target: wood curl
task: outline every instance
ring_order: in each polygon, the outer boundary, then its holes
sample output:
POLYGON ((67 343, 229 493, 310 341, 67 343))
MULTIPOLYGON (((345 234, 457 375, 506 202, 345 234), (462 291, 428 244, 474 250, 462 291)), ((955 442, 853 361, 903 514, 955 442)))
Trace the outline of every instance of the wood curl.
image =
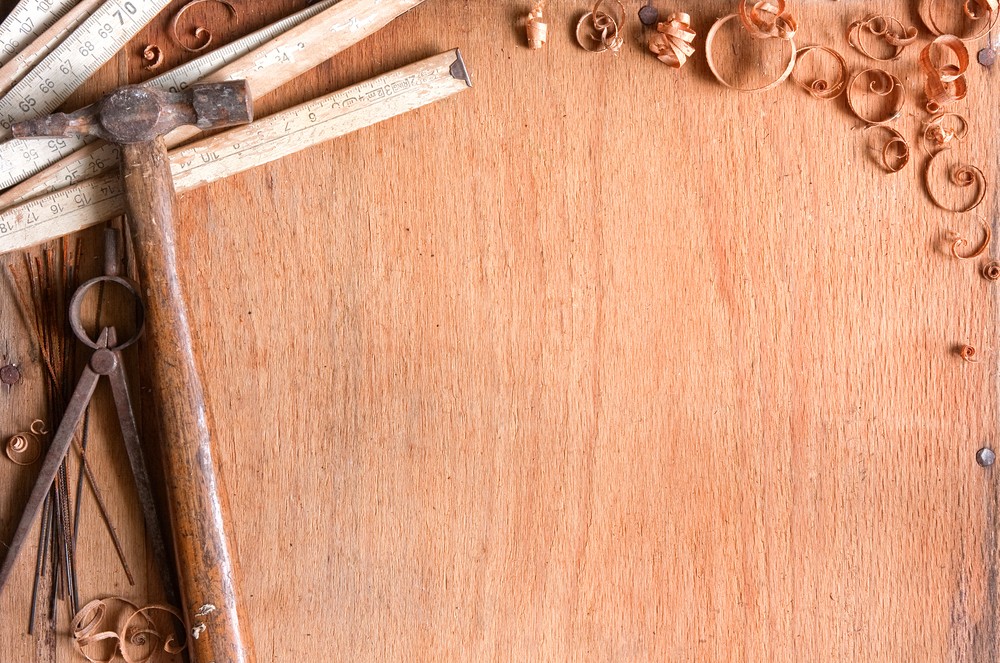
POLYGON ((657 59, 671 67, 677 69, 681 68, 695 51, 692 43, 696 36, 696 32, 691 27, 691 16, 685 13, 676 12, 669 15, 666 21, 658 23, 656 27, 656 33, 650 37, 648 44, 649 50, 656 55, 657 59))
POLYGON ((788 63, 785 69, 777 78, 766 84, 758 87, 739 87, 726 80, 719 72, 713 56, 713 45, 716 36, 721 27, 733 19, 738 18, 738 14, 730 14, 716 20, 706 37, 705 48, 706 59, 711 72, 718 82, 728 88, 743 92, 762 92, 770 90, 779 85, 791 76, 796 63, 797 52, 794 39, 790 37, 781 39, 789 44, 791 49, 788 63))
POLYGON ((872 124, 865 127, 865 131, 872 129, 881 130, 889 134, 889 138, 882 146, 880 152, 881 165, 889 172, 893 173, 901 171, 908 163, 911 155, 909 143, 899 131, 883 124, 872 124))
POLYGON ((893 61, 899 58, 907 46, 916 40, 918 33, 917 28, 913 26, 907 27, 897 18, 879 14, 869 14, 865 18, 852 22, 849 27, 847 36, 849 44, 854 48, 868 57, 878 61, 893 61), (867 45, 864 37, 866 33, 879 38, 894 48, 894 52, 888 57, 882 57, 872 54, 867 45))
POLYGON ((882 69, 870 68, 861 71, 853 77, 847 89, 846 95, 849 108, 858 118, 871 125, 881 125, 892 121, 900 116, 905 99, 905 89, 898 78, 882 69), (867 81, 867 93, 882 97, 894 96, 893 105, 884 117, 865 115, 859 110, 854 97, 859 82, 867 81))
POLYGON ((624 42, 623 33, 625 10, 621 0, 597 0, 590 11, 582 16, 577 23, 576 36, 579 45, 587 51, 597 53, 610 50, 614 55, 618 54, 624 42))
POLYGON ((951 112, 936 115, 924 123, 922 136, 924 143, 924 150, 931 156, 943 149, 951 149, 949 143, 953 141, 960 142, 967 136, 969 128, 968 120, 962 114, 951 112), (950 126, 948 121, 954 119, 958 126, 950 126), (932 146, 929 150, 927 145, 932 146))
POLYGON ((993 260, 985 264, 982 269, 983 278, 993 282, 1000 280, 1000 262, 993 260))
POLYGON ((548 25, 544 20, 544 11, 546 0, 537 0, 533 5, 526 19, 525 24, 527 42, 530 49, 535 50, 541 49, 547 41, 548 25))
POLYGON ((15 464, 25 466, 35 463, 41 456, 43 444, 41 438, 49 432, 41 419, 35 419, 27 431, 15 434, 8 439, 5 450, 7 457, 15 464))
MULTIPOLYGON (((964 18, 975 23, 982 21, 981 28, 969 35, 957 37, 963 41, 974 41, 985 35, 993 29, 1000 17, 1000 0, 965 0, 962 4, 962 13, 964 18)), ((940 5, 940 0, 920 0, 918 7, 918 12, 929 31, 936 36, 948 34, 950 30, 942 29, 934 18, 935 8, 940 5)), ((953 0, 948 1, 953 6, 959 4, 953 0)))
POLYGON ((751 4, 749 0, 739 0, 737 15, 743 28, 753 37, 759 39, 775 38, 790 41, 794 38, 797 28, 796 19, 787 11, 785 0, 760 0, 751 4))
POLYGON ((964 75, 970 63, 969 53, 963 42, 953 35, 942 35, 936 38, 923 49, 919 57, 919 64, 925 78, 924 92, 927 98, 926 109, 932 113, 937 113, 947 105, 965 98, 967 91, 967 83, 964 75), (938 55, 942 49, 950 50, 958 60, 957 64, 939 62, 938 55))
POLYGON ((841 54, 832 48, 821 45, 808 45, 798 50, 796 63, 790 79, 816 99, 825 100, 831 100, 839 96, 845 89, 849 74, 849 70, 845 60, 841 54), (838 76, 835 80, 831 81, 819 76, 807 82, 795 76, 795 72, 810 53, 826 53, 834 58, 839 70, 838 76))
POLYGON ((167 657, 174 657, 187 647, 186 631, 183 619, 177 610, 171 606, 159 604, 139 608, 136 604, 120 597, 109 597, 88 602, 74 617, 71 625, 74 650, 89 663, 111 663, 119 653, 126 663, 155 663, 167 657), (94 653, 95 648, 107 653, 108 645, 95 647, 95 644, 112 640, 109 658, 100 658, 94 653), (161 622, 165 620, 171 624, 166 629, 161 622), (117 611, 112 611, 112 605, 117 606, 117 611))
POLYGON ((941 209, 957 213, 963 213, 971 211, 978 207, 984 199, 987 188, 987 180, 981 169, 974 165, 958 163, 949 170, 948 180, 953 187, 964 188, 976 187, 975 193, 969 203, 963 206, 951 207, 945 205, 935 193, 931 183, 931 174, 936 161, 941 155, 951 151, 947 149, 943 149, 936 153, 929 159, 925 172, 925 185, 932 201, 941 209))
POLYGON ((951 252, 954 257, 960 260, 967 260, 977 258, 985 253, 991 243, 992 237, 992 227, 983 219, 980 220, 984 231, 984 238, 980 246, 970 253, 965 255, 959 254, 959 248, 971 245, 970 241, 963 236, 955 234, 955 238, 951 246, 951 252))
POLYGON ((159 46, 153 44, 149 44, 144 49, 142 53, 142 57, 145 62, 143 66, 144 69, 152 71, 160 67, 163 61, 163 53, 159 46))
POLYGON ((960 346, 956 351, 960 358, 969 363, 978 363, 979 360, 977 350, 971 345, 966 344, 960 346))
POLYGON ((178 23, 184 13, 191 8, 196 5, 207 2, 217 2, 227 7, 234 19, 239 19, 239 14, 235 6, 227 0, 191 0, 179 9, 178 9, 171 20, 169 29, 171 37, 180 47, 190 52, 199 52, 204 50, 213 42, 213 34, 206 28, 202 26, 196 26, 193 31, 193 35, 197 40, 201 41, 200 45, 194 47, 190 47, 183 43, 178 34, 178 23))

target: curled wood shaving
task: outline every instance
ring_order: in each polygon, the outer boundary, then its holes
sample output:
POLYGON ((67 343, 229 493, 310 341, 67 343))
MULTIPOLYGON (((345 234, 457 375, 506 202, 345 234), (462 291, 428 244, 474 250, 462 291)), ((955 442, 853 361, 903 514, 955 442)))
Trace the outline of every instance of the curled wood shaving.
POLYGON ((888 172, 899 172, 906 166, 910 159, 910 148, 908 142, 899 131, 891 127, 880 124, 875 124, 865 127, 865 131, 872 129, 881 130, 889 134, 889 138, 883 145, 880 151, 881 164, 888 172))
POLYGON ((715 37, 722 26, 739 15, 731 14, 718 19, 713 25, 706 37, 705 52, 707 62, 714 77, 727 88, 745 92, 762 92, 772 89, 786 80, 791 75, 795 65, 797 52, 794 40, 790 37, 786 39, 782 38, 781 41, 787 41, 791 48, 791 52, 788 63, 784 71, 774 80, 762 86, 756 87, 738 87, 727 81, 719 72, 713 57, 712 47, 715 37))
POLYGON ((983 219, 980 220, 984 231, 984 238, 980 246, 971 253, 966 255, 960 255, 958 251, 961 247, 971 245, 968 239, 956 234, 951 247, 951 252, 953 256, 961 260, 973 259, 982 255, 988 248, 992 239, 992 230, 990 224, 983 219))
POLYGON ((948 211, 959 213, 971 211, 977 207, 984 199, 987 187, 987 182, 984 174, 977 166, 960 163, 953 165, 949 171, 948 180, 954 187, 965 188, 976 187, 975 194, 969 203, 964 206, 950 207, 942 203, 931 185, 931 173, 936 160, 943 154, 951 150, 944 149, 934 154, 928 162, 925 172, 925 184, 929 195, 934 203, 939 207, 948 211))
POLYGON ((994 260, 987 263, 982 269, 982 273, 985 278, 990 281, 996 281, 1000 280, 1000 262, 994 260))
POLYGON ((851 46, 870 58, 879 61, 890 61, 898 59, 906 47, 915 41, 918 33, 916 27, 906 27, 896 18, 878 14, 871 14, 862 19, 851 23, 848 29, 848 41, 851 46), (880 57, 872 54, 866 44, 864 36, 866 32, 881 39, 894 48, 893 54, 888 57, 880 57))
POLYGON ((752 37, 760 39, 777 38, 789 41, 793 39, 797 28, 796 22, 792 15, 787 11, 784 0, 761 0, 748 5, 748 0, 739 0, 737 14, 744 29, 748 31, 752 37))
POLYGON ((18 465, 25 466, 30 465, 37 461, 41 454, 43 445, 40 437, 48 433, 43 420, 37 419, 32 422, 29 431, 16 434, 9 438, 6 445, 6 454, 11 461, 18 465))
POLYGON ((953 140, 960 141, 967 137, 969 127, 967 119, 959 113, 950 112, 937 115, 924 123, 924 130, 922 136, 925 143, 924 149, 932 156, 937 151, 948 148, 947 144, 953 140), (956 120, 958 126, 948 126, 950 119, 956 120), (927 149, 926 144, 932 145, 932 150, 927 149))
POLYGON ((979 359, 978 358, 976 349, 972 346, 967 344, 959 347, 956 353, 965 361, 971 363, 978 363, 979 359))
MULTIPOLYGON (((1000 17, 1000 0, 965 0, 962 4, 962 12, 965 18, 975 23, 979 23, 985 18, 980 29, 969 35, 959 38, 963 41, 973 41, 983 36, 993 28, 1000 17)), ((939 0, 921 0, 918 6, 918 11, 927 28, 935 35, 947 34, 950 30, 941 29, 934 18, 935 8, 940 4, 939 0)), ((954 0, 949 0, 947 4, 953 7, 959 3, 954 0)))
POLYGON ((621 34, 624 23, 625 10, 620 0, 597 0, 591 11, 585 14, 579 19, 576 29, 576 37, 580 46, 590 52, 603 52, 609 50, 617 56, 625 40, 621 34))
POLYGON ((155 70, 162 64, 163 56, 162 52, 159 46, 151 44, 145 47, 142 54, 143 59, 145 60, 144 69, 149 70, 155 70))
POLYGON ((868 68, 855 75, 847 89, 847 103, 854 114, 868 124, 877 125, 888 123, 900 116, 905 98, 905 89, 898 78, 881 69, 875 68, 868 68), (866 83, 867 93, 882 97, 893 97, 893 105, 886 113, 884 117, 863 115, 858 109, 855 98, 859 82, 866 83))
POLYGON ((218 2, 226 6, 231 13, 234 19, 238 19, 239 15, 237 9, 227 0, 189 0, 191 1, 184 5, 174 14, 170 24, 170 34, 173 40, 184 49, 190 52, 199 52, 207 48, 213 42, 213 35, 207 28, 200 26, 196 26, 193 32, 193 36, 202 42, 198 47, 190 47, 184 44, 180 39, 178 35, 178 23, 180 18, 187 10, 196 5, 206 2, 218 2))
POLYGON ((692 43, 696 36, 696 32, 690 26, 691 18, 688 14, 677 12, 669 15, 667 21, 658 23, 656 27, 656 33, 649 39, 648 46, 649 50, 655 54, 660 61, 671 67, 678 69, 682 67, 690 56, 694 54, 695 50, 692 43))
POLYGON ((545 0, 538 0, 534 4, 528 14, 525 25, 528 45, 530 49, 536 50, 542 48, 547 41, 548 24, 544 22, 543 16, 545 0))
POLYGON ((969 65, 970 60, 968 51, 963 42, 953 35, 943 35, 936 38, 921 51, 919 63, 925 78, 924 90, 927 97, 926 107, 929 112, 936 113, 946 105, 965 98, 967 91, 967 84, 964 75, 969 65), (950 50, 957 58, 958 64, 947 63, 939 64, 937 54, 943 49, 950 50))
POLYGON ((846 87, 849 71, 846 62, 839 52, 826 46, 818 45, 810 45, 799 49, 795 69, 797 71, 808 54, 816 52, 826 53, 833 57, 839 70, 838 77, 832 82, 822 77, 817 77, 807 82, 797 78, 793 70, 792 80, 816 99, 827 100, 833 99, 840 95, 846 87))
POLYGON ((166 605, 154 605, 141 608, 120 596, 91 601, 77 613, 72 622, 73 643, 75 651, 90 663, 111 663, 119 652, 125 663, 154 663, 165 656, 174 656, 186 649, 186 637, 178 638, 178 633, 184 633, 184 622, 176 609, 166 605), (112 640, 109 658, 99 658, 94 650, 108 651, 108 647, 94 644, 112 640), (118 611, 111 612, 111 604, 117 604, 118 611), (163 621, 168 622, 169 626, 164 627, 163 621))

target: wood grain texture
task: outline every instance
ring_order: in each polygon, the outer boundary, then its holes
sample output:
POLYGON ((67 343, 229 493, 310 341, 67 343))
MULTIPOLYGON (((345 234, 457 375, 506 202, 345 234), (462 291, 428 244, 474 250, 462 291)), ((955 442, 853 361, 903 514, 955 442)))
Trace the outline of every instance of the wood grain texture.
MULTIPOLYGON (((546 49, 531 53, 514 23, 529 3, 429 0, 373 36, 257 103, 261 115, 454 46, 461 47, 476 85, 469 93, 182 196, 178 258, 233 513, 248 615, 260 660, 431 661, 993 661, 998 655, 998 476, 974 463, 977 448, 995 444, 998 419, 998 290, 977 273, 982 263, 951 258, 949 232, 976 236, 978 219, 935 209, 923 191, 917 47, 886 67, 904 82, 909 98, 898 127, 914 145, 913 163, 896 176, 881 173, 843 99, 820 103, 789 83, 763 95, 738 95, 713 82, 701 51, 705 32, 730 4, 713 0, 689 7, 699 52, 677 73, 643 51, 634 19, 619 59, 582 53, 570 39, 585 2, 553 5, 546 49), (963 342, 978 347, 983 361, 967 365, 952 350, 963 342)), ((856 71, 869 63, 845 44, 846 25, 876 8, 920 26, 913 4, 804 1, 794 3, 801 43, 831 44, 856 71)), ((964 149, 992 180, 997 173, 996 103, 1000 69, 972 64, 964 110, 974 123, 964 149)), ((155 575, 128 589, 94 517, 82 560, 81 601, 119 591, 138 598, 156 595, 155 575)), ((1 602, 0 649, 16 660, 34 660, 36 642, 22 634, 31 570, 23 564, 1 602)), ((111 436, 96 467, 122 492, 117 506, 128 550, 142 560, 141 514, 130 498, 111 436)), ((79 105, 127 77, 138 80, 140 47, 164 34, 158 23, 76 100, 79 105)), ((37 370, 28 363, 24 388, 3 399, 2 432, 30 421, 37 370)), ((31 479, 0 463, 5 527, 31 479)), ((2 330, 23 358, 32 355, 4 294, 2 330)), ((1000 211, 992 187, 980 211, 994 225, 1000 211)), ((266 3, 269 17, 304 3, 266 3)), ((54 661, 72 661, 63 634, 54 661)))

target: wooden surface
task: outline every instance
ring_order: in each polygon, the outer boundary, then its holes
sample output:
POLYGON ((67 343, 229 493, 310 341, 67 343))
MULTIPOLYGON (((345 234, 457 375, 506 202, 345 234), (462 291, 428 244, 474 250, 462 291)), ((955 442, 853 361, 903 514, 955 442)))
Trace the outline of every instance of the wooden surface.
MULTIPOLYGON (((948 253, 950 232, 978 239, 978 218, 937 210, 923 191, 917 46, 890 66, 910 95, 898 127, 913 144, 913 162, 899 175, 883 175, 864 146, 867 138, 843 101, 818 102, 790 83, 758 96, 729 92, 711 80, 702 50, 678 73, 643 52, 635 19, 619 58, 582 53, 570 40, 584 2, 554 5, 546 50, 530 53, 512 25, 527 4, 430 0, 374 36, 259 102, 258 113, 285 107, 447 48, 461 46, 475 81, 471 92, 181 197, 179 259, 231 505, 249 618, 260 661, 993 661, 999 649, 997 472, 976 465, 976 449, 994 444, 998 418, 998 290, 978 274, 982 261, 959 262, 948 253), (953 350, 965 342, 980 350, 979 364, 964 363, 953 350)), ((877 8, 919 25, 912 3, 795 1, 801 42, 837 47, 854 71, 871 64, 845 44, 846 24, 877 8)), ((151 569, 130 589, 90 504, 81 545, 81 601, 118 592, 144 603, 160 591, 151 569)), ((71 661, 63 608, 55 646, 24 636, 30 562, 0 600, 0 649, 9 660, 71 661)), ((972 63, 969 99, 957 105, 973 122, 965 150, 991 178, 998 171, 995 109, 1000 71, 972 63)), ((6 292, 0 330, 24 365, 26 382, 0 398, 0 433, 20 431, 39 413, 41 373, 6 292)), ((127 552, 144 560, 143 531, 117 438, 93 439, 127 552)), ((169 11, 69 104, 78 106, 127 78, 138 80, 141 46, 163 38, 169 11)), ((221 40, 304 4, 290 1, 240 4, 242 22, 230 28, 224 6, 201 5, 221 40)), ((10 530, 31 473, 0 462, 0 525, 10 530)), ((688 7, 700 36, 730 4, 714 0, 688 7)), ((995 224, 998 200, 991 190, 979 212, 995 224)), ((110 401, 97 402, 109 416, 94 435, 112 430, 110 401)), ((95 273, 101 264, 96 247, 86 263, 95 273)))

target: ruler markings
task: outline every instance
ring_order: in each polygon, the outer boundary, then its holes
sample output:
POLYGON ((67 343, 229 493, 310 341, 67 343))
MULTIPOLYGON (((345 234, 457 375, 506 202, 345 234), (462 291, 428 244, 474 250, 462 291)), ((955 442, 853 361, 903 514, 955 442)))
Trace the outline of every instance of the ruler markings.
MULTIPOLYGON (((178 91, 245 55, 290 29, 334 5, 339 0, 323 0, 198 58, 143 83, 172 91, 178 91)), ((32 158, 25 157, 26 151, 18 143, 35 143, 35 140, 13 140, 0 144, 0 189, 10 187, 39 172, 85 146, 91 139, 69 138, 66 144, 54 149, 45 146, 36 148, 32 158)), ((89 173, 97 158, 113 165, 117 159, 113 148, 100 148, 98 153, 81 155, 81 163, 68 164, 45 182, 19 193, 18 198, 33 196, 66 184, 78 181, 79 177, 73 173, 89 173)), ((5 200, 9 204, 18 200, 5 200)))
POLYGON ((11 60, 25 46, 38 37, 71 9, 77 0, 21 0, 0 25, 0 66, 11 60))
MULTIPOLYGON (((176 189, 180 193, 263 164, 444 98, 468 88, 466 79, 454 75, 454 66, 461 62, 459 52, 452 50, 304 104, 174 151, 170 156, 176 189)), ((0 254, 27 247, 98 223, 124 211, 124 200, 117 175, 102 175, 0 212, 0 254)))

